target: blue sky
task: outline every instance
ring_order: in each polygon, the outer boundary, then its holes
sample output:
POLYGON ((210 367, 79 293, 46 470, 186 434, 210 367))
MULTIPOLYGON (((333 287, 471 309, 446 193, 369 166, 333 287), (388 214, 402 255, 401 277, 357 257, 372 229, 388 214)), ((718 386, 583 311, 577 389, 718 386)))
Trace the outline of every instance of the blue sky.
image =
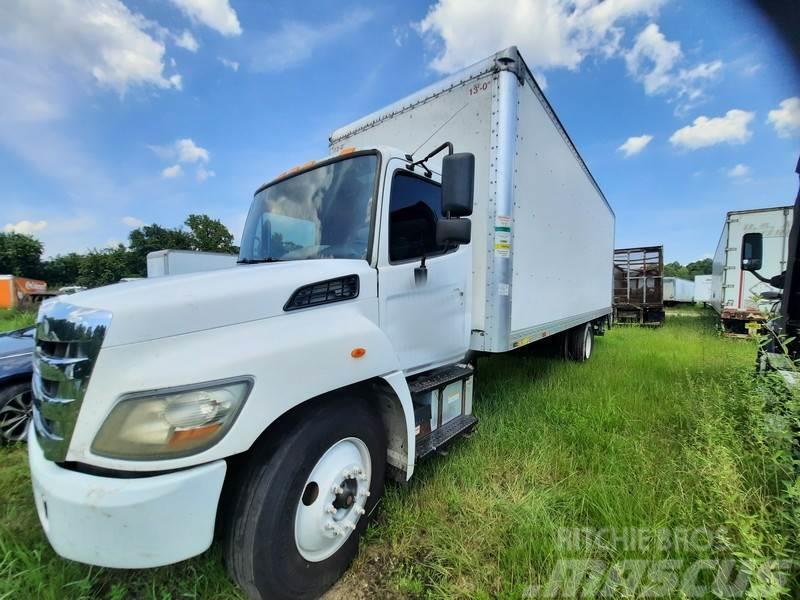
POLYGON ((800 151, 800 84, 789 57, 757 14, 744 2, 698 2, 694 0, 509 0, 504 10, 497 1, 443 0, 372 3, 354 1, 287 3, 247 0, 5 0, 0 11, 0 228, 32 233, 45 243, 47 256, 125 241, 131 228, 145 222, 177 227, 190 212, 204 212, 221 219, 238 236, 253 192, 260 183, 293 166, 325 155, 330 131, 511 44, 518 45, 615 210, 618 246, 663 242, 668 260, 690 261, 712 254, 727 210, 791 204, 798 185, 793 169, 800 151))

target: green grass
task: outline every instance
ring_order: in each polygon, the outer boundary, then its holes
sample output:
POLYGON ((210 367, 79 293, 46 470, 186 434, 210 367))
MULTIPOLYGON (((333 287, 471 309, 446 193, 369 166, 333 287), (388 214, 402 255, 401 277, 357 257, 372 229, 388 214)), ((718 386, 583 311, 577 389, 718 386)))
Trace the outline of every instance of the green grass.
MULTIPOLYGON (((749 558, 792 556, 797 530, 785 500, 790 468, 773 456, 789 442, 778 435, 786 429, 765 427, 770 412, 746 373, 754 362, 755 344, 718 337, 711 318, 702 315, 697 318, 670 317, 662 329, 616 328, 597 340, 594 358, 584 365, 529 355, 497 357, 480 362, 474 408, 480 419, 478 434, 451 447, 449 454, 421 464, 410 486, 390 485, 358 560, 331 594, 335 597, 513 598, 522 596, 529 585, 545 585, 558 558, 589 558, 614 563, 627 558, 692 560, 713 556, 749 558), (724 532, 711 549, 666 549, 647 543, 632 550, 607 541, 587 548, 565 549, 559 532, 572 528, 630 528, 689 530, 701 528, 724 532)), ((239 598, 237 590, 227 581, 217 547, 200 557, 172 567, 145 571, 110 571, 63 561, 53 554, 39 529, 32 502, 23 447, 0 450, 0 598, 239 598)))
POLYGON ((19 329, 31 325, 35 322, 36 312, 30 311, 21 311, 5 309, 0 309, 0 332, 19 329))

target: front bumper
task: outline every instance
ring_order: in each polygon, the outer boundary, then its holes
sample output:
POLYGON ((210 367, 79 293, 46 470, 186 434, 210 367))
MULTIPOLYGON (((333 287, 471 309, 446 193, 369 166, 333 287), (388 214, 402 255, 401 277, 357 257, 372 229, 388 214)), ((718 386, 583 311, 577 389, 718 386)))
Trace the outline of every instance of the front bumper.
POLYGON ((113 568, 151 568, 177 562, 202 553, 210 546, 213 536, 217 508, 226 470, 226 462, 222 460, 169 474, 127 479, 94 476, 65 469, 45 458, 31 427, 28 448, 34 496, 39 519, 52 548, 62 557, 84 563, 113 568))

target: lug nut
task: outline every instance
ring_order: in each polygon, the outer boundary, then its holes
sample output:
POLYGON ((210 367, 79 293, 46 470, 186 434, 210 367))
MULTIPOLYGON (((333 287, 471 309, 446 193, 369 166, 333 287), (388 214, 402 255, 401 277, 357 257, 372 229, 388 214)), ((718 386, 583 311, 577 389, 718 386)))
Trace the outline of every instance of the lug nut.
POLYGON ((343 488, 342 487, 338 485, 334 485, 332 488, 333 493, 336 494, 340 494, 344 492, 343 488))
POLYGON ((365 509, 362 507, 357 505, 356 507, 355 505, 355 511, 360 515, 366 514, 365 513, 365 509))
POLYGON ((336 509, 333 505, 329 505, 325 508, 325 512, 329 514, 334 514, 338 511, 336 509))

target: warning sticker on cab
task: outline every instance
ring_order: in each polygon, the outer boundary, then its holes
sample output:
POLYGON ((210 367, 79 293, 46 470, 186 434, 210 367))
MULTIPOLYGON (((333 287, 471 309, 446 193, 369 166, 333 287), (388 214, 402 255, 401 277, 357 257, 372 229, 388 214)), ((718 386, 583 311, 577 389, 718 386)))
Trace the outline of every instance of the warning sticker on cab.
POLYGON ((510 256, 511 244, 511 217, 506 215, 497 215, 495 219, 494 252, 496 257, 507 258, 510 256))

